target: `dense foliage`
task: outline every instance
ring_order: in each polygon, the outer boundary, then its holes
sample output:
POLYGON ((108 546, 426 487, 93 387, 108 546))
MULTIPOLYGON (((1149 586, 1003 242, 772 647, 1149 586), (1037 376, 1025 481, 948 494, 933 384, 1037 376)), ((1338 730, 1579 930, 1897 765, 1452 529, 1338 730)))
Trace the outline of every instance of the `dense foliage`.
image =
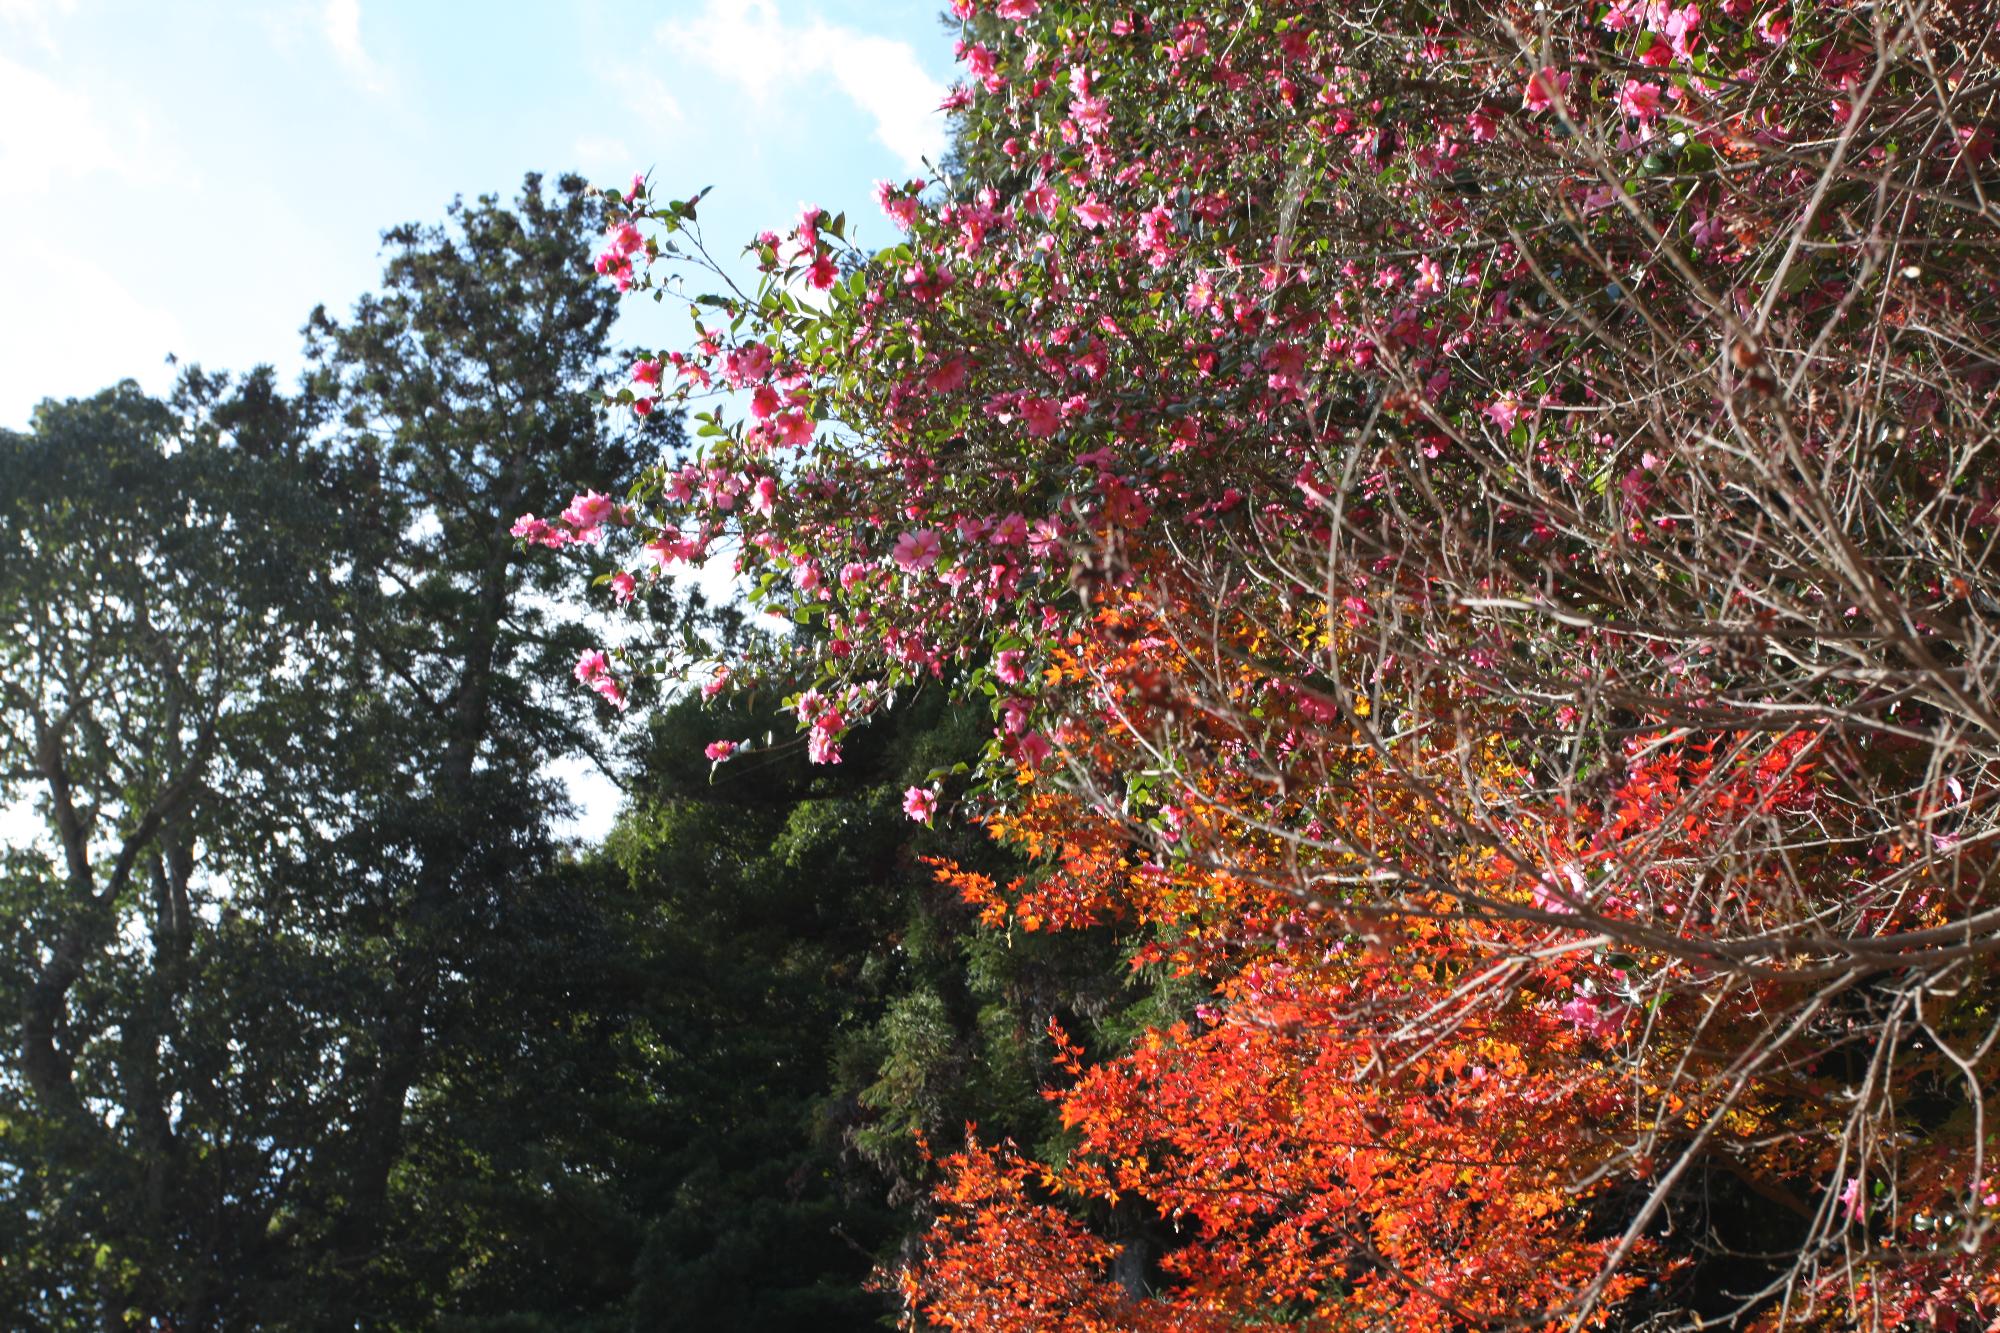
MULTIPOLYGON (((991 718, 969 790, 944 766, 905 796, 913 819, 968 809, 1043 868, 1008 881, 940 867, 995 930, 1115 929, 1203 1000, 1105 1059, 1057 1031, 1062 1142, 1020 1146, 977 1133, 949 1160, 928 1239, 898 1275, 912 1324, 971 1329, 1685 1325, 1704 1317, 1764 1325, 1975 1327, 2000 1315, 2000 1185, 1983 1101, 1995 1071, 1996 582, 1996 41, 1986 6, 1631 2, 1588 6, 1086 4, 963 0, 954 170, 879 191, 906 242, 866 255, 819 209, 752 244, 762 281, 693 298, 693 345, 640 360, 613 401, 646 415, 726 388, 748 411, 697 413, 697 453, 516 533, 558 547, 630 526, 657 567, 732 551, 757 600, 811 626, 795 644, 720 669, 786 694, 812 759, 833 764, 900 694, 934 681, 991 718)), ((702 259, 697 200, 663 200, 635 181, 596 266, 623 287, 675 293, 702 259)), ((578 676, 615 695, 647 664, 592 654, 578 676)), ((724 735, 707 757, 740 765, 759 747, 724 735)))

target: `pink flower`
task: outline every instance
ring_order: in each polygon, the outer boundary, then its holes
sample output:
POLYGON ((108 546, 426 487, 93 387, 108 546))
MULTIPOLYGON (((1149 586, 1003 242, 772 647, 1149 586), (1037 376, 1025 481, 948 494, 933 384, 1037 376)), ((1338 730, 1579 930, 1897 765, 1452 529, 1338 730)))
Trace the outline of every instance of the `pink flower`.
POLYGON ((906 572, 915 573, 928 568, 936 563, 941 554, 941 539, 936 531, 929 529, 920 529, 905 534, 899 538, 893 552, 893 558, 896 564, 906 572))
POLYGON ((609 660, 605 653, 596 649, 588 649, 581 652, 574 668, 574 676, 579 683, 588 684, 601 675, 609 671, 609 660))
POLYGON ((577 531, 580 540, 592 539, 600 535, 601 525, 620 519, 619 506, 606 495, 593 491, 576 495, 562 516, 564 521, 577 531))
POLYGON ((822 253, 815 258, 808 271, 808 280, 811 287, 817 290, 824 290, 831 286, 838 275, 837 267, 830 254, 822 253))
POLYGON ((1574 904, 1588 902, 1588 885, 1579 868, 1574 865, 1565 865, 1562 869, 1567 883, 1560 883, 1551 875, 1541 876, 1532 893, 1531 904, 1536 910, 1558 915, 1575 914, 1578 909, 1574 904))
POLYGON ((1503 431, 1511 431, 1521 416, 1521 404, 1516 396, 1508 395, 1490 404, 1481 413, 1492 421, 1503 431))
POLYGON ((1273 345, 1263 354, 1262 363, 1268 374, 1269 387, 1282 390, 1295 386, 1306 365, 1306 355, 1304 349, 1294 344, 1281 342, 1273 345))
POLYGON ((837 764, 842 762, 840 746, 832 731, 815 728, 808 735, 808 761, 815 764, 837 764))
POLYGON ((655 359, 642 359, 633 364, 631 374, 634 381, 643 384, 657 386, 661 383, 664 363, 655 359))
POLYGON ((1092 195, 1075 204, 1073 210, 1075 216, 1082 225, 1090 229, 1097 229, 1106 224, 1113 216, 1112 210, 1092 195))
POLYGON ((510 530, 511 534, 518 539, 554 549, 559 548, 571 541, 568 532, 554 524, 530 514, 524 514, 515 521, 510 530))
POLYGON ((753 488, 749 505, 751 511, 767 517, 775 511, 778 494, 778 485, 775 477, 765 476, 758 479, 753 488))
POLYGON ((628 571, 619 571, 610 578, 609 585, 612 589, 617 604, 624 605, 632 601, 636 594, 636 577, 628 571))
POLYGON ((874 188, 878 203, 900 230, 908 231, 913 227, 920 208, 919 199, 913 194, 899 194, 896 187, 888 181, 879 181, 874 188))
POLYGON ((954 356, 941 362, 926 374, 925 385, 932 393, 944 393, 953 391, 963 386, 967 379, 969 363, 965 356, 954 356))
POLYGON ((1013 747, 1015 760, 1020 763, 1032 767, 1037 767, 1054 753, 1054 746, 1039 732, 1030 732, 1019 737, 1013 747))
POLYGON ((1018 21, 1032 18, 1039 10, 1039 0, 999 0, 995 12, 999 18, 1018 21))
POLYGON ((1025 731, 1031 708, 1030 701, 1019 697, 1009 697, 1001 703, 1002 726, 1006 734, 1019 735, 1025 731))
POLYGON ((632 405, 635 415, 642 419, 650 416, 657 406, 657 399, 651 395, 637 398, 632 405))
POLYGON ((760 341, 733 349, 724 358, 724 377, 732 387, 742 388, 767 377, 772 369, 773 357, 770 348, 760 341))
POLYGON ((1029 534, 1028 526, 1024 517, 1018 513, 1010 513, 995 525, 989 539, 992 544, 997 546, 1022 545, 1027 542, 1029 534))
POLYGON ((581 652, 574 669, 576 679, 598 694, 614 707, 622 710, 628 705, 624 691, 611 672, 609 660, 601 650, 590 649, 581 652))
POLYGON ((612 675, 605 674, 597 677, 590 683, 590 688, 612 706, 622 711, 629 705, 622 687, 612 675))
POLYGON ((1095 137, 1109 127, 1111 121, 1108 100, 1100 96, 1084 96, 1073 99, 1069 108, 1071 117, 1084 132, 1087 137, 1095 137))
POLYGON ((781 443, 787 446, 796 447, 811 443, 816 422, 801 411, 793 410, 780 415, 774 423, 781 443))
POLYGON ((1617 105, 1621 112, 1645 124, 1659 116, 1661 101, 1661 91, 1658 86, 1636 80, 1627 79, 1617 98, 1617 105))
POLYGON ((710 742, 705 748, 704 753, 712 762, 719 763, 729 760, 737 752, 739 745, 737 741, 723 739, 710 742))
POLYGON ((704 700, 711 700, 727 687, 732 674, 729 668, 723 667, 718 669, 714 676, 700 687, 700 694, 704 700))
POLYGON ((1864 1204, 1861 1198, 1860 1189, 1861 1183, 1858 1177, 1847 1180, 1837 1200, 1846 1211, 1850 1221, 1858 1221, 1864 1210, 1864 1204))
POLYGON ((1025 655, 1025 650, 1003 650, 995 655, 994 664, 994 674, 1001 681, 1008 684, 1022 684, 1026 678, 1023 662, 1025 655))
POLYGON ((1776 46, 1783 45, 1788 38, 1791 27, 1790 15, 1781 10, 1773 10, 1761 16, 1756 22, 1755 29, 1761 40, 1770 45, 1776 46))
POLYGON ((935 790, 912 786, 905 791, 903 802, 903 811, 911 820, 928 824, 934 816, 939 796, 935 790))
POLYGON ((1624 1028, 1626 1017, 1625 1006, 1615 1003, 1606 1003, 1599 997, 1580 995, 1562 1007, 1560 1014, 1583 1036, 1606 1041, 1616 1038, 1624 1028))
POLYGON ((1529 78, 1523 90, 1522 99, 1524 108, 1532 114, 1538 114, 1551 108, 1566 91, 1570 81, 1570 74, 1557 72, 1553 67, 1545 67, 1529 78))
POLYGON ((1038 397, 1027 397, 1020 402, 1020 414, 1029 435, 1036 438, 1045 438, 1054 434, 1061 424, 1060 412, 1057 404, 1051 400, 1038 397))

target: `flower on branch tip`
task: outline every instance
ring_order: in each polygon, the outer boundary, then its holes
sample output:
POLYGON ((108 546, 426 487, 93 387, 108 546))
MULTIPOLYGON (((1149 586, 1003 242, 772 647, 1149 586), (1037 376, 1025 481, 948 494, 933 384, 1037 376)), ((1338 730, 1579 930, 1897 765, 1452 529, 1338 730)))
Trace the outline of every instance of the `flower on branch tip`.
POLYGON ((704 750, 705 757, 715 763, 724 762, 732 758, 739 748, 739 743, 733 740, 719 739, 709 743, 704 750))
POLYGON ((936 790, 911 785, 905 792, 902 807, 907 817, 914 821, 929 824, 934 816, 938 801, 938 794, 936 790))

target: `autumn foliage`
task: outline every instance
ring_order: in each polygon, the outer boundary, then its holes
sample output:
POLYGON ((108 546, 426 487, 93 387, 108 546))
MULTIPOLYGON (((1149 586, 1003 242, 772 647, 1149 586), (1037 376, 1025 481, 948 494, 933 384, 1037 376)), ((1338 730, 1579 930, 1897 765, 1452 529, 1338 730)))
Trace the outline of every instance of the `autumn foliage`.
MULTIPOLYGON (((1996 763, 2000 763, 2000 470, 1994 465, 2000 307, 1993 16, 1980 4, 1203 5, 963 0, 954 169, 879 193, 906 241, 863 253, 819 210, 753 244, 762 285, 695 300, 693 345, 644 360, 613 401, 646 412, 729 388, 746 411, 698 410, 699 454, 665 463, 618 511, 658 567, 733 551, 758 600, 807 626, 783 656, 726 665, 735 680, 799 683, 787 701, 818 760, 902 690, 942 687, 993 712, 993 740, 973 775, 936 774, 947 807, 1038 859, 1039 871, 1009 885, 939 867, 993 931, 1118 927, 1135 966, 1187 978, 1207 998, 1123 1051, 1092 1051, 1053 1025, 1048 1080, 1068 1135, 1055 1153, 981 1139, 943 1157, 929 1240, 897 1277, 914 1326, 965 1329, 1683 1327, 1702 1317, 1765 1326, 1974 1328, 2000 1317, 2000 1180, 1983 1099, 1994 1080, 1996 763)), ((661 201, 640 184, 600 266, 643 290, 701 263, 696 201, 661 201)))

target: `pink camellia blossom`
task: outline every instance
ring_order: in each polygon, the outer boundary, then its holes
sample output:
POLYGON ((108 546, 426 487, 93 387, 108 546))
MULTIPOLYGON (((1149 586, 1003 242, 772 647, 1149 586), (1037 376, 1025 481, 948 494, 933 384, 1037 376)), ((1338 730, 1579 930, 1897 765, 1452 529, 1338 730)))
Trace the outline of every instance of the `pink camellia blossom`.
POLYGON ((945 393, 954 391, 964 385, 968 377, 969 361, 965 356, 953 356, 942 361, 925 375, 925 386, 931 393, 945 393))
POLYGON ((632 405, 634 414, 642 419, 650 416, 657 406, 657 399, 651 395, 637 398, 632 405))
POLYGON ((768 517, 775 511, 778 494, 778 484, 775 478, 767 475, 759 478, 752 488, 749 507, 752 512, 768 517))
POLYGON ((834 731, 815 727, 808 735, 808 761, 814 764, 838 764, 843 761, 840 746, 834 731))
POLYGON ((1570 74, 1558 73, 1551 65, 1538 71, 1527 80, 1522 93, 1522 102, 1525 109, 1533 115, 1549 110, 1566 91, 1570 81, 1570 74))
POLYGON ((598 676, 590 684, 590 688, 611 705, 621 711, 627 709, 628 701, 621 684, 609 673, 598 676))
POLYGON ((1028 717, 1031 711, 1031 703, 1026 699, 1017 696, 1007 698, 1000 706, 1003 731, 1009 735, 1020 735, 1026 730, 1028 717))
POLYGON ((935 565, 941 554, 942 544, 938 533, 930 529, 920 529, 905 534, 899 538, 893 552, 893 559, 905 572, 916 573, 935 565))
POLYGON ((795 410, 780 414, 774 422, 780 443, 790 447, 799 447, 810 443, 813 437, 815 425, 813 419, 800 411, 795 410))
POLYGON ((876 199, 884 211, 900 230, 907 231, 913 227, 920 210, 919 200, 914 193, 899 193, 896 186, 887 181, 878 181, 875 187, 876 199))
POLYGON ((1492 421, 1503 431, 1511 431, 1520 418, 1522 406, 1518 398, 1508 395, 1490 404, 1481 413, 1492 421))
POLYGON ((907 817, 914 821, 928 824, 932 820, 937 806, 938 794, 935 790, 911 785, 905 792, 902 807, 907 817))
POLYGON ((1029 549, 1031 554, 1042 559, 1061 554, 1064 548, 1064 535, 1061 522, 1051 519, 1044 519, 1036 521, 1029 538, 1029 549))
POLYGON ((1019 406, 1019 412, 1028 434, 1035 438, 1045 438, 1054 434, 1061 425, 1061 417, 1059 407, 1054 401, 1036 396, 1023 398, 1019 406))
POLYGON ((1113 211, 1093 194, 1076 203, 1073 207, 1073 214, 1084 227, 1095 230, 1103 226, 1113 218, 1113 211))
POLYGON ((530 514, 524 514, 515 521, 510 530, 512 536, 530 543, 554 549, 560 548, 571 540, 570 534, 563 528, 530 514))
POLYGON ((808 283, 814 290, 824 290, 830 287, 838 276, 838 269, 831 255, 822 253, 813 260, 808 272, 808 283))
POLYGON ((1280 342, 1267 349, 1262 358, 1262 365, 1268 373, 1269 387, 1282 390, 1295 386, 1306 365, 1305 350, 1294 343, 1280 342))
POLYGON ((1070 116, 1087 137, 1095 137, 1110 127, 1111 119, 1108 100, 1100 96, 1081 96, 1072 100, 1069 107, 1070 116))
POLYGON ((1619 110, 1626 115, 1638 120, 1643 124, 1651 121, 1659 116, 1661 104, 1661 89, 1656 85, 1637 80, 1627 79, 1616 99, 1619 110))
POLYGON ((1028 541, 1029 531, 1026 519, 1020 513, 1010 513, 995 524, 988 540, 995 546, 1023 545, 1028 541))
POLYGON ((563 513, 563 520, 578 531, 579 535, 595 532, 607 523, 616 521, 621 517, 618 505, 607 496, 595 491, 577 494, 563 513))
POLYGON ((1032 767, 1037 767, 1054 753, 1054 748, 1050 741, 1039 732, 1029 732, 1020 736, 1013 745, 1013 755, 1017 762, 1032 767))
POLYGON ((1614 1002, 1608 1003, 1596 996, 1579 995, 1561 1008, 1561 1016, 1575 1027, 1581 1035, 1603 1041, 1615 1039, 1624 1028, 1627 1014, 1625 1006, 1614 1002))
POLYGON ((1021 684, 1027 679, 1024 666, 1025 650, 1004 650, 996 653, 994 660, 994 674, 1001 681, 1008 684, 1021 684))
POLYGON ((608 658, 601 650, 589 649, 580 654, 574 670, 576 680, 591 689, 616 708, 622 710, 626 708, 627 702, 623 689, 612 674, 608 658))
POLYGON ((700 694, 704 701, 711 700, 727 688, 733 674, 727 666, 718 669, 714 676, 700 687, 700 694))
POLYGON ((656 359, 641 359, 634 363, 631 370, 631 375, 634 381, 643 384, 654 386, 660 385, 663 371, 663 363, 656 359))
POLYGON ((1576 904, 1588 902, 1588 884, 1579 868, 1573 864, 1562 866, 1565 882, 1560 882, 1552 875, 1542 875, 1532 891, 1531 904, 1536 910, 1559 915, 1575 914, 1578 909, 1576 904))
POLYGON ((628 571, 619 571, 611 576, 609 583, 618 605, 630 604, 636 594, 637 581, 634 575, 628 571))
POLYGON ((1000 0, 995 9, 996 16, 1005 19, 1018 21, 1032 18, 1040 9, 1039 0, 1000 0))
POLYGON ((731 350, 724 358, 724 378, 734 388, 746 387, 767 377, 773 367, 773 357, 770 348, 761 342, 754 342, 731 350))
POLYGON ((705 757, 716 763, 724 762, 732 758, 739 748, 739 743, 732 740, 720 739, 710 742, 704 749, 705 757))

